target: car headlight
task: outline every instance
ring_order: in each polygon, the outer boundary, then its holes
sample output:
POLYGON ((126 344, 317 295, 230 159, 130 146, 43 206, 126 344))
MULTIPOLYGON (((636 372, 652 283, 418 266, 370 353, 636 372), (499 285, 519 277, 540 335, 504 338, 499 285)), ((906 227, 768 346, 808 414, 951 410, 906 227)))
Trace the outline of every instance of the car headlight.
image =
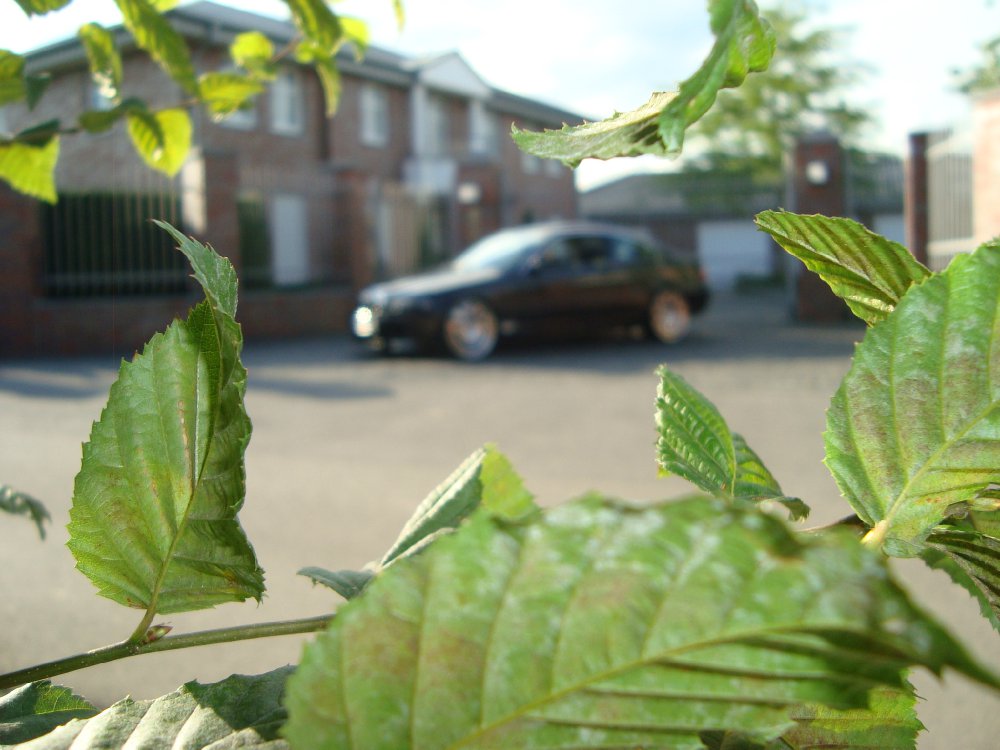
POLYGON ((360 338, 369 338, 375 335, 377 331, 377 321, 375 313, 371 307, 365 306, 360 306, 354 312, 352 318, 352 327, 354 334, 360 338))

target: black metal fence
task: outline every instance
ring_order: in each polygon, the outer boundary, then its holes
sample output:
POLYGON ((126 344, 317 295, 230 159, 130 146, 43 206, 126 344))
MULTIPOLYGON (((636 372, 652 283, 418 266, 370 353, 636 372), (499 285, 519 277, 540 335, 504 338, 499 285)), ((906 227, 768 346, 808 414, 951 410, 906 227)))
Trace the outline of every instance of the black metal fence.
POLYGON ((181 206, 179 197, 170 193, 151 193, 90 192, 60 194, 57 204, 44 206, 41 216, 45 246, 43 277, 44 295, 54 298, 153 295, 182 292, 186 288, 188 272, 185 261, 168 234, 152 223, 152 219, 162 219, 176 226, 181 226, 181 206))

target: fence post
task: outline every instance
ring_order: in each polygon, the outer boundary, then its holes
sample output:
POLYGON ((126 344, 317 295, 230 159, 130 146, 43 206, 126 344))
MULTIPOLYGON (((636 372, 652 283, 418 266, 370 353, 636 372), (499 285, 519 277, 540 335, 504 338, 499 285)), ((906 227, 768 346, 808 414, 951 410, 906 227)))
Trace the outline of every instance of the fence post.
POLYGON ((38 201, 16 192, 5 185, 0 185, 0 255, 0 356, 21 355, 39 353, 36 349, 45 342, 36 342, 33 308, 40 293, 40 273, 43 251, 43 241, 38 213, 40 207, 38 201))
MULTIPOLYGON (((844 216, 846 212, 844 154, 839 142, 831 135, 822 133, 800 139, 796 144, 793 152, 790 199, 792 210, 798 213, 844 216)), ((850 314, 848 308, 817 275, 807 271, 801 264, 796 264, 794 281, 794 314, 797 319, 814 322, 830 322, 842 320, 850 314)))
POLYGON ((977 95, 973 102, 973 228, 975 241, 980 244, 1000 235, 1000 87, 990 92, 977 95))
POLYGON ((918 261, 926 265, 928 261, 928 248, 929 234, 927 149, 929 145, 929 135, 925 132, 909 134, 909 155, 906 162, 904 188, 904 217, 907 246, 918 261))

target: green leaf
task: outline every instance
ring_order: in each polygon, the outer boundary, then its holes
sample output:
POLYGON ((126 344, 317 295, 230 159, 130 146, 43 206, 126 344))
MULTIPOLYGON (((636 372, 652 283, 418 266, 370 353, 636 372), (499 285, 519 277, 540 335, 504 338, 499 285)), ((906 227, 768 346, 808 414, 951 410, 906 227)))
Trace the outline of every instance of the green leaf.
POLYGON ((419 505, 413 515, 407 522, 396 541, 383 557, 378 566, 383 567, 401 557, 421 548, 422 543, 440 533, 453 530, 480 506, 497 515, 512 520, 518 520, 533 514, 537 509, 532 496, 525 488, 505 457, 491 445, 476 451, 463 462, 456 471, 430 493, 419 505))
POLYGON ((49 681, 41 681, 18 687, 0 698, 0 747, 22 743, 48 733, 53 729, 73 719, 87 718, 98 712, 95 707, 66 688, 52 685, 49 681))
POLYGON ((864 522, 874 527, 872 540, 885 539, 888 554, 910 557, 919 553, 924 539, 949 513, 962 512, 995 479, 1000 456, 1000 242, 982 246, 974 255, 957 257, 947 270, 912 288, 885 321, 870 329, 855 353, 853 364, 833 399, 827 417, 826 462, 846 498, 864 522))
POLYGON ((137 701, 126 698, 90 719, 73 721, 32 743, 31 750, 69 750, 73 748, 212 748, 216 749, 255 748, 262 750, 286 750, 289 745, 277 735, 287 716, 282 704, 285 684, 293 669, 289 666, 259 676, 234 675, 222 681, 206 685, 191 681, 176 691, 155 700, 137 701))
POLYGON ((183 38, 162 15, 156 4, 147 0, 114 0, 122 13, 124 23, 140 47, 148 53, 182 88, 188 94, 196 95, 199 91, 195 72, 186 43, 183 38))
POLYGON ((995 538, 1000 538, 1000 512, 996 511, 986 512, 974 512, 970 513, 970 519, 975 529, 981 533, 991 536, 995 538))
POLYGON ((324 47, 310 41, 303 41, 296 46, 295 55, 297 61, 310 66, 316 71, 323 89, 326 115, 331 116, 336 112, 341 92, 341 83, 339 71, 336 65, 335 54, 324 47))
POLYGON ((538 509, 531 494, 504 455, 490 444, 468 457, 455 472, 424 499, 404 527, 396 541, 379 562, 369 563, 363 571, 342 570, 333 572, 320 567, 304 567, 298 573, 334 590, 347 600, 357 596, 379 572, 396 561, 421 551, 437 538, 452 531, 479 508, 512 522, 518 522, 536 513, 538 509))
POLYGON ((0 50, 0 106, 24 99, 26 95, 24 77, 24 57, 6 50, 0 50))
POLYGON ((208 298, 161 334, 157 334, 131 362, 123 362, 107 404, 84 449, 82 468, 76 479, 71 517, 69 546, 80 570, 90 578, 101 594, 120 603, 155 613, 186 611, 263 596, 263 574, 236 516, 245 496, 244 452, 252 429, 243 404, 247 373, 238 359, 243 339, 235 319, 236 285, 232 266, 208 247, 186 239, 180 244, 208 298))
POLYGON ((214 120, 218 121, 235 112, 248 106, 256 96, 263 92, 264 88, 263 84, 259 81, 249 77, 233 73, 212 72, 202 75, 199 80, 202 101, 208 109, 214 120))
POLYGON ((809 270, 818 274, 838 296, 845 300, 853 313, 870 325, 874 325, 887 317, 910 287, 928 278, 931 272, 914 258, 905 247, 870 231, 851 219, 801 215, 780 211, 764 211, 756 216, 756 223, 789 253, 803 262, 809 270))
POLYGON ((140 107, 129 107, 126 112, 127 129, 134 146, 139 154, 149 166, 170 176, 176 175, 186 158, 190 149, 192 130, 190 119, 186 111, 182 109, 170 109, 157 112, 152 112, 140 107))
POLYGON ((89 110, 81 113, 78 119, 78 123, 80 127, 89 133, 98 133, 105 132, 110 129, 123 118, 132 107, 123 107, 119 106, 109 110, 89 110))
POLYGON ((259 79, 269 80, 273 78, 275 74, 273 59, 275 54, 272 42, 262 33, 253 31, 238 34, 230 46, 230 56, 235 64, 243 68, 259 79))
POLYGON ((371 571, 357 571, 349 570, 331 571, 317 567, 309 567, 299 570, 298 574, 310 578, 314 584, 321 584, 333 590, 345 599, 352 599, 363 591, 374 577, 375 573, 371 571))
POLYGON ((616 114, 607 120, 538 133, 513 129, 513 139, 522 150, 541 157, 559 159, 574 168, 585 158, 605 159, 646 154, 676 156, 682 149, 685 129, 699 119, 712 105, 720 89, 738 87, 749 72, 758 72, 766 69, 774 53, 775 39, 770 25, 758 15, 756 4, 750 0, 709 0, 710 24, 716 41, 709 55, 698 70, 682 84, 676 94, 661 92, 654 93, 648 102, 634 111, 616 114))
POLYGON ((980 533, 940 527, 928 537, 928 548, 921 556, 931 567, 944 570, 953 580, 967 590, 977 600, 984 616, 996 630, 1000 633, 1000 540, 980 533))
POLYGON ((0 178, 7 182, 16 190, 27 195, 52 203, 56 203, 57 197, 54 175, 59 153, 60 142, 58 137, 54 137, 39 146, 11 140, 0 139, 0 178))
POLYGON ((844 710, 837 710, 820 705, 802 706, 792 714, 797 726, 781 737, 784 744, 776 745, 781 750, 825 748, 852 748, 874 750, 911 750, 916 747, 916 735, 924 728, 914 712, 915 700, 911 686, 905 689, 882 687, 870 692, 870 707, 844 710))
POLYGON ((716 407, 682 378, 664 366, 657 371, 660 378, 657 399, 658 459, 661 475, 674 474, 688 480, 703 490, 721 498, 756 502, 774 500, 785 506, 793 519, 805 518, 809 512, 808 506, 799 499, 785 496, 778 483, 741 436, 732 432, 716 407))
POLYGON ((100 94, 111 101, 117 101, 120 95, 121 84, 123 75, 121 58, 116 46, 113 33, 94 23, 89 23, 79 28, 78 35, 87 57, 93 81, 100 94))
POLYGON ((51 74, 47 72, 37 74, 27 75, 24 80, 25 90, 25 100, 29 108, 33 110, 48 87, 52 80, 51 74))
POLYGON ((71 2, 71 0, 16 0, 17 3, 27 15, 43 15, 49 12, 63 8, 71 2))
POLYGON ((924 728, 914 712, 915 700, 912 687, 908 685, 903 689, 882 686, 871 690, 868 707, 840 710, 817 704, 797 706, 791 713, 796 725, 776 741, 765 743, 755 742, 742 734, 727 732, 705 732, 700 737, 708 750, 815 750, 822 748, 849 750, 915 750, 916 736, 924 728))
POLYGON ((46 534, 44 524, 51 521, 51 517, 41 502, 26 494, 17 491, 6 485, 0 485, 0 511, 15 515, 27 516, 35 523, 40 537, 44 539, 46 534))
POLYGON ((941 627, 913 605, 889 577, 883 560, 845 532, 799 540, 776 518, 706 498, 634 509, 600 498, 587 498, 515 525, 484 511, 425 551, 383 570, 363 595, 341 607, 330 628, 308 647, 288 687, 286 735, 294 747, 424 748, 575 747, 699 747, 699 732, 740 731, 759 741, 772 740, 792 727, 798 705, 819 702, 839 709, 864 708, 871 688, 881 685, 904 689, 903 670, 919 664, 936 672, 947 665, 995 686, 998 678, 983 671, 941 627))
POLYGON ((211 248, 185 235, 166 222, 154 220, 155 224, 172 236, 178 245, 178 249, 185 255, 192 267, 194 277, 202 287, 221 323, 228 327, 228 334, 236 342, 236 346, 224 354, 238 354, 241 343, 241 335, 238 326, 234 322, 238 303, 238 279, 234 268, 229 260, 221 256, 211 248))
POLYGON ((360 58, 364 56, 370 44, 370 30, 366 22, 358 18, 344 16, 340 16, 339 20, 341 25, 343 35, 346 40, 354 44, 355 48, 356 58, 360 58))
POLYGON ((307 41, 324 50, 329 54, 333 53, 342 40, 343 34, 338 16, 332 11, 325 0, 286 0, 295 25, 307 41))

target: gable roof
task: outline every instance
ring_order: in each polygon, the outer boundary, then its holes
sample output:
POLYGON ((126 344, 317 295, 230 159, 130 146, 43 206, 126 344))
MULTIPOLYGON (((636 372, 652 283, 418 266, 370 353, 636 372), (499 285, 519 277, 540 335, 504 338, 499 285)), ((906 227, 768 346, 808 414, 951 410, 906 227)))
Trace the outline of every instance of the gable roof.
MULTIPOLYGON (((411 86, 419 82, 431 88, 484 101, 490 108, 550 126, 579 122, 583 119, 580 115, 552 105, 495 88, 486 83, 457 52, 421 57, 410 57, 376 46, 369 46, 359 61, 352 49, 341 49, 336 61, 342 73, 399 86, 411 86)), ((179 33, 187 38, 200 40, 212 45, 228 46, 238 34, 251 30, 263 33, 278 45, 283 46, 294 40, 298 34, 293 23, 204 0, 177 7, 166 13, 179 33)), ((70 38, 36 50, 27 55, 30 70, 55 70, 85 64, 86 58, 78 40, 70 38)), ((121 50, 135 50, 134 40, 121 25, 112 29, 121 50)))

